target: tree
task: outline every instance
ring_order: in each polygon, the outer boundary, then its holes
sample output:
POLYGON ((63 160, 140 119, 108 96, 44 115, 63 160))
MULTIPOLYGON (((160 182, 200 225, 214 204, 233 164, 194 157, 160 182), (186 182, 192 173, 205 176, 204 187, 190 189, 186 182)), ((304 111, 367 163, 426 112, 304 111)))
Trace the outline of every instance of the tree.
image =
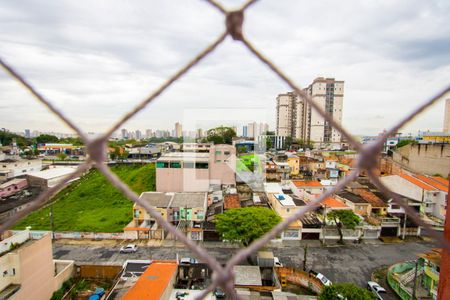
POLYGON ((213 128, 208 130, 207 133, 207 140, 214 143, 215 144, 232 144, 232 141, 233 137, 236 137, 236 133, 234 129, 230 127, 218 126, 220 127, 213 128))
POLYGON ((36 141, 38 144, 49 143, 58 143, 59 141, 58 137, 57 137, 53 135, 45 134, 39 135, 41 136, 36 137, 36 141))
POLYGON ((286 150, 290 149, 290 147, 292 143, 292 137, 288 136, 285 139, 285 143, 284 147, 286 150))
POLYGON ((280 222, 281 218, 272 210, 267 208, 251 207, 247 207, 243 208, 239 208, 226 210, 223 214, 216 215, 216 229, 221 235, 223 240, 226 240, 234 242, 238 242, 245 246, 247 246, 257 239, 262 236, 280 222))
POLYGON ((56 156, 61 160, 65 160, 67 158, 67 154, 63 152, 61 152, 56 156))
POLYGON ((325 286, 318 298, 318 300, 334 300, 338 299, 355 300, 371 300, 376 299, 374 295, 369 291, 354 284, 350 283, 338 283, 330 286, 325 286), (341 297, 337 296, 340 295, 341 297))
POLYGON ((273 145, 272 140, 271 138, 266 136, 265 138, 266 146, 266 150, 267 150, 271 149, 273 145))
POLYGON ((353 211, 349 210, 333 210, 328 214, 328 218, 330 218, 334 220, 338 229, 340 237, 339 243, 343 243, 343 236, 342 229, 343 227, 351 229, 355 229, 355 228, 361 221, 360 219, 353 211))

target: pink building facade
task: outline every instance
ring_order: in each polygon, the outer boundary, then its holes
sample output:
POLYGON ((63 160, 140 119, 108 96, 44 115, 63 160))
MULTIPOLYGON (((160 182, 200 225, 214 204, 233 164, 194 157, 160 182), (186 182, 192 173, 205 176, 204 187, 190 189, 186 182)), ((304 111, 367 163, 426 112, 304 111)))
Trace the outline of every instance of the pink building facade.
POLYGON ((235 179, 236 151, 234 147, 230 145, 215 145, 210 148, 209 153, 183 152, 173 152, 165 155, 158 159, 156 166, 156 190, 159 192, 208 192, 211 185, 223 185, 234 186, 236 183, 235 179))
POLYGON ((0 198, 8 197, 9 196, 24 189, 28 187, 28 184, 26 179, 14 179, 0 185, 0 198))

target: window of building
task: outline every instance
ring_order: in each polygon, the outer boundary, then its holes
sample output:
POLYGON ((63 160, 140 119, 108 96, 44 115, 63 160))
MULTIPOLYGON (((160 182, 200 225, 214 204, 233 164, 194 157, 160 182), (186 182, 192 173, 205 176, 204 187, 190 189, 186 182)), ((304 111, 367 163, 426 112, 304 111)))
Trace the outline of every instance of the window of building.
POLYGON ((217 160, 214 162, 218 163, 221 163, 221 160, 217 160))
POLYGON ((284 233, 284 238, 298 238, 299 236, 299 231, 297 230, 285 230, 284 233))
POLYGON ((184 162, 183 164, 183 168, 188 168, 192 169, 195 168, 195 163, 193 162, 184 162))
POLYGON ((230 155, 230 151, 224 151, 225 156, 226 155, 230 155))
POLYGON ((179 162, 170 162, 170 168, 181 168, 181 163, 179 162))
POLYGON ((169 163, 167 162, 157 162, 156 167, 159 168, 167 168, 169 167, 169 163))
POLYGON ((220 151, 215 151, 216 156, 217 155, 221 155, 223 153, 220 151))
POLYGON ((195 168, 198 169, 208 169, 209 165, 207 162, 198 162, 196 163, 195 164, 195 168))
POLYGON ((398 205, 391 205, 392 209, 400 209, 400 206, 398 205))

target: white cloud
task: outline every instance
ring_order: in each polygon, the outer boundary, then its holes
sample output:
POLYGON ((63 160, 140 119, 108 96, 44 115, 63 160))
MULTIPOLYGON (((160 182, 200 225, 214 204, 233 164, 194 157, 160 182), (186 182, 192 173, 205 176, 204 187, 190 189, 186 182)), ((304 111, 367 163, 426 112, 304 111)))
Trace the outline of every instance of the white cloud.
MULTIPOLYGON (((70 1, 47 2, 21 1, 1 2, 0 7, 0 56, 19 70, 44 94, 83 128, 90 131, 105 130, 219 35, 223 30, 224 17, 203 1, 159 1, 96 1, 90 4, 70 1)), ((344 126, 356 134, 375 134, 392 125, 400 118, 448 84, 450 72, 450 22, 448 18, 450 7, 449 1, 389 0, 373 2, 351 1, 262 1, 252 6, 247 14, 244 29, 249 39, 301 86, 305 86, 318 76, 334 77, 346 81, 344 103, 344 126)), ((176 121, 181 120, 185 109, 254 107, 267 110, 272 126, 275 120, 275 99, 278 93, 286 92, 289 88, 259 62, 238 42, 228 39, 219 48, 124 126, 130 128, 171 128, 176 121)), ((59 122, 42 108, 4 74, 0 72, 0 126, 19 131, 25 128, 48 130, 61 127, 59 122)), ((443 103, 439 103, 405 128, 406 132, 441 129, 443 103)), ((243 1, 227 1, 226 6, 236 7, 243 1)))

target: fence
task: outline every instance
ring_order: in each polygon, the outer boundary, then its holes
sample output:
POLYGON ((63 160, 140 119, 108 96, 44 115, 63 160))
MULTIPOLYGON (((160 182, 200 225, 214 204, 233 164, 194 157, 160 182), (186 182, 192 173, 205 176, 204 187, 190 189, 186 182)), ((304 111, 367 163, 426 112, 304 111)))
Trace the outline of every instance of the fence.
POLYGON ((449 86, 424 103, 390 129, 386 131, 371 144, 363 145, 357 141, 338 123, 315 103, 310 96, 297 85, 280 69, 266 57, 245 37, 243 29, 244 13, 255 4, 257 0, 249 0, 237 10, 228 11, 220 4, 213 0, 204 0, 224 15, 225 23, 225 30, 200 53, 174 74, 138 105, 127 113, 113 126, 101 136, 94 139, 89 138, 76 124, 60 111, 40 93, 23 77, 11 66, 0 58, 0 63, 7 73, 15 79, 39 101, 58 117, 63 122, 78 134, 85 144, 89 157, 86 162, 78 166, 77 171, 55 186, 45 191, 33 201, 33 204, 10 218, 0 226, 0 234, 13 225, 22 217, 45 204, 47 199, 67 182, 79 176, 85 171, 94 166, 117 188, 130 199, 146 209, 149 213, 160 225, 173 234, 181 241, 198 257, 208 264, 215 273, 213 283, 196 298, 202 299, 217 286, 223 287, 231 298, 237 298, 234 288, 234 280, 233 267, 248 256, 262 247, 282 231, 287 228, 289 224, 303 216, 307 212, 316 208, 318 204, 356 179, 360 171, 365 171, 373 183, 382 192, 391 198, 404 209, 411 219, 421 226, 445 248, 450 250, 450 242, 437 233, 427 224, 422 221, 417 213, 412 209, 397 195, 384 186, 377 176, 378 155, 382 150, 385 141, 387 137, 397 132, 400 128, 437 101, 449 91, 449 86), (215 50, 228 36, 244 47, 303 99, 332 126, 341 133, 342 137, 358 152, 359 156, 355 169, 333 187, 276 226, 268 233, 253 243, 249 247, 242 249, 231 258, 225 267, 221 266, 217 260, 179 231, 146 203, 140 200, 138 196, 105 165, 107 144, 108 138, 124 124, 144 108, 198 63, 215 50))
POLYGON ((412 288, 406 286, 401 282, 400 278, 399 273, 405 273, 416 267, 414 262, 407 262, 403 263, 392 265, 394 266, 389 267, 387 274, 387 280, 389 285, 397 294, 402 300, 412 300, 412 288))

